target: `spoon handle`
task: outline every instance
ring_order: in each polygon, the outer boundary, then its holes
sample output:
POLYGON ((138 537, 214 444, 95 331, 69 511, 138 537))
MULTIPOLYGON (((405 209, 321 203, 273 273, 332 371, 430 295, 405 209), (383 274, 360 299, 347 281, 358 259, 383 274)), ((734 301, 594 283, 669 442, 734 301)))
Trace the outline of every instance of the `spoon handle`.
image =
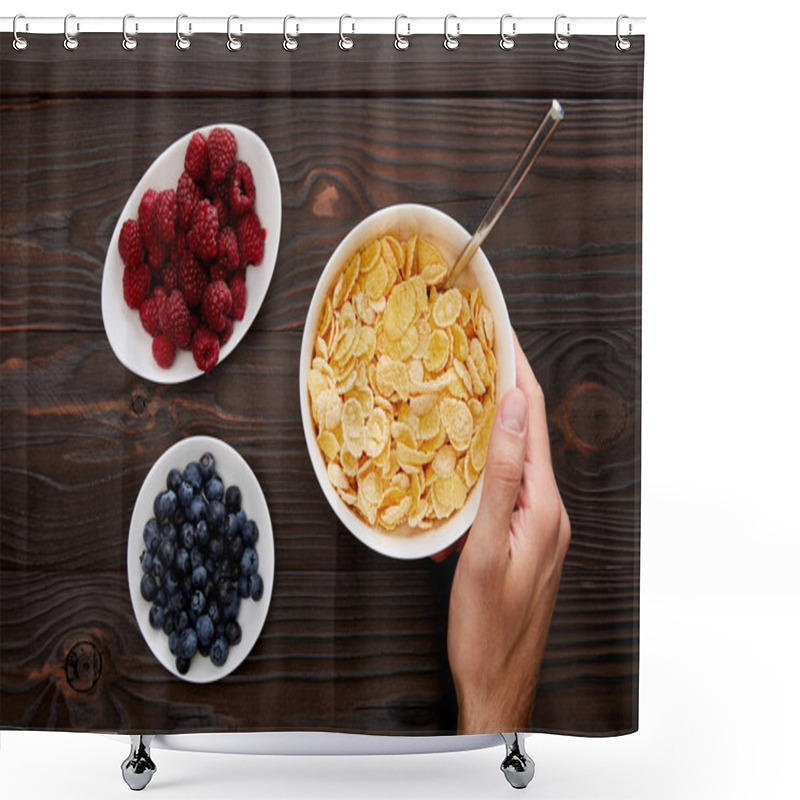
POLYGON ((506 179, 475 232, 452 267, 445 283, 446 288, 451 288, 490 232, 524 179, 527 175, 536 159, 551 135, 564 116, 563 108, 557 100, 553 99, 551 106, 506 179))

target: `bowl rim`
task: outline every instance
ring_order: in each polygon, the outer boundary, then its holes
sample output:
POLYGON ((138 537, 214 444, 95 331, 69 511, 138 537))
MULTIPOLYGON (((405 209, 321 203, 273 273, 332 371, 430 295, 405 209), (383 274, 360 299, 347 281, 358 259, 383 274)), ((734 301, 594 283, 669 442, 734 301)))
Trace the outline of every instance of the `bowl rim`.
MULTIPOLYGON (((300 402, 304 436, 314 472, 327 501, 341 523, 359 540, 369 548, 383 555, 402 560, 409 560, 429 557, 444 550, 458 540, 471 526, 476 515, 484 480, 483 473, 469 492, 465 505, 457 512, 428 531, 405 535, 385 531, 362 520, 339 496, 330 484, 323 456, 317 444, 307 391, 307 375, 310 368, 316 329, 324 300, 350 253, 360 246, 366 228, 376 225, 386 219, 412 214, 427 216, 455 238, 464 241, 454 247, 463 247, 471 235, 455 218, 432 206, 413 203, 403 203, 384 207, 366 216, 343 237, 329 258, 319 278, 306 315, 301 346, 299 372, 300 402)), ((516 384, 516 375, 511 324, 502 290, 492 267, 483 250, 479 248, 464 274, 470 275, 475 265, 481 273, 480 282, 491 287, 493 298, 492 313, 495 319, 495 351, 500 331, 504 332, 512 355, 507 366, 506 379, 501 387, 498 374, 497 403, 506 390, 516 384)), ((397 226, 387 223, 386 232, 397 226)))
MULTIPOLYGON (((248 292, 248 303, 243 320, 237 321, 230 339, 220 347, 217 367, 236 349, 255 321, 265 300, 274 275, 279 249, 282 224, 282 193, 279 174, 271 151, 260 135, 249 128, 233 122, 217 122, 192 129, 170 143, 151 162, 127 197, 120 212, 106 251, 101 278, 101 311, 106 338, 119 363, 139 377, 162 385, 175 385, 193 380, 205 374, 194 362, 189 351, 189 366, 180 370, 159 368, 148 349, 148 355, 152 363, 130 356, 130 348, 126 346, 131 335, 140 338, 139 331, 130 332, 130 325, 141 325, 138 310, 130 309, 123 300, 121 276, 122 262, 118 252, 117 244, 122 226, 127 219, 134 218, 141 198, 151 182, 160 183, 152 177, 175 152, 186 148, 192 136, 198 132, 207 137, 211 130, 218 127, 230 129, 241 143, 243 137, 262 150, 266 186, 258 187, 256 205, 262 225, 267 228, 264 257, 260 265, 251 268, 260 272, 253 279, 250 267, 245 272, 245 282, 248 292), (258 281, 258 291, 254 291, 254 280, 258 281), (120 271, 117 279, 111 274, 120 271)), ((258 172, 248 159, 256 181, 258 172)), ((164 188, 175 188, 180 173, 174 182, 164 188)), ((142 329, 149 343, 153 339, 142 329)))

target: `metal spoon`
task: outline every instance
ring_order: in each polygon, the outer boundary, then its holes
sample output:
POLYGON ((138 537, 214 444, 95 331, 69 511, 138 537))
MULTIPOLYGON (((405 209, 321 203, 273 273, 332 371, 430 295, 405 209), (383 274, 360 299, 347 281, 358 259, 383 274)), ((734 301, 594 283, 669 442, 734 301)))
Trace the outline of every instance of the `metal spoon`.
POLYGON ((490 232, 524 179, 549 138, 564 116, 563 108, 557 100, 553 99, 550 108, 509 174, 478 227, 452 267, 445 283, 445 288, 451 288, 463 270, 469 263, 490 232))

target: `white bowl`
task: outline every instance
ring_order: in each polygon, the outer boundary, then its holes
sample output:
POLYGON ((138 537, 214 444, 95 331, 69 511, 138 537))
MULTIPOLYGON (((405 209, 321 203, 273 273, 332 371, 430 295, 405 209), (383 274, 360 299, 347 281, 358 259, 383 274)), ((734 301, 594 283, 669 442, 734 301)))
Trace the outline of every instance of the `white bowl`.
MULTIPOLYGON (((401 204, 379 210, 363 220, 340 243, 329 260, 318 282, 306 319, 301 349, 299 373, 301 411, 305 438, 315 474, 329 504, 343 524, 362 542, 377 552, 399 559, 413 559, 427 557, 442 551, 469 529, 477 513, 483 482, 482 475, 471 491, 463 508, 428 531, 419 532, 404 525, 391 532, 370 525, 357 515, 338 495, 328 480, 325 460, 317 444, 307 387, 307 380, 320 316, 324 303, 343 267, 352 255, 376 237, 390 232, 404 241, 415 232, 435 245, 451 265, 471 236, 460 224, 444 213, 431 207, 414 204, 401 204)), ((492 268, 483 251, 479 249, 456 285, 474 286, 476 282, 494 318, 497 392, 498 399, 516 384, 515 361, 511 325, 501 289, 492 268)))
MULTIPOLYGON (((162 384, 180 383, 204 374, 196 365, 191 351, 176 349, 175 359, 169 370, 159 367, 152 354, 152 338, 141 325, 138 310, 131 309, 125 302, 122 289, 123 263, 118 250, 119 233, 125 220, 137 218, 139 204, 144 193, 150 188, 160 191, 176 187, 183 170, 186 147, 195 131, 191 131, 168 147, 149 167, 126 202, 113 233, 104 264, 101 297, 103 322, 110 345, 121 363, 140 377, 162 384)), ((247 162, 251 169, 256 189, 256 210, 262 225, 267 231, 264 256, 260 265, 248 267, 246 273, 247 304, 243 320, 234 322, 231 338, 220 348, 219 364, 229 355, 241 340, 255 319, 266 295, 274 271, 281 231, 282 197, 277 170, 269 150, 261 138, 247 128, 230 123, 216 123, 196 130, 207 136, 214 127, 226 127, 234 133, 238 144, 237 159, 247 162)))
POLYGON ((145 641, 154 655, 167 670, 184 680, 195 683, 206 683, 218 680, 230 674, 244 661, 260 635, 269 609, 274 577, 274 547, 272 527, 266 500, 256 477, 247 463, 231 446, 216 438, 205 436, 195 436, 180 441, 164 452, 151 468, 142 485, 134 507, 129 530, 127 561, 129 590, 136 619, 145 641), (260 600, 254 601, 250 598, 242 600, 238 619, 242 632, 241 642, 230 647, 228 659, 222 667, 215 666, 209 658, 196 654, 192 659, 188 672, 183 676, 177 671, 174 655, 169 651, 168 638, 163 631, 154 629, 149 622, 150 603, 141 596, 140 585, 142 572, 140 557, 145 548, 143 536, 144 526, 153 515, 153 503, 158 493, 165 490, 168 473, 173 467, 183 471, 189 462, 198 460, 207 450, 215 457, 216 469, 226 488, 233 484, 240 487, 244 512, 258 525, 259 537, 255 545, 259 563, 258 571, 263 580, 264 594, 260 600))

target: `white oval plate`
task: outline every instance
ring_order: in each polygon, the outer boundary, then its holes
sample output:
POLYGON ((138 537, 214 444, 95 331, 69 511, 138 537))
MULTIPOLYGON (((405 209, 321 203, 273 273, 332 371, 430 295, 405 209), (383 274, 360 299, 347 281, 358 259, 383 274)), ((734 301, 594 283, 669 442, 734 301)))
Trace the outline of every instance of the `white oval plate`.
POLYGON ((206 436, 195 436, 180 441, 163 453, 150 470, 141 487, 134 507, 129 530, 127 561, 129 590, 136 619, 143 636, 151 651, 164 667, 176 676, 193 683, 206 683, 218 680, 233 672, 246 658, 261 633, 269 609, 274 577, 274 547, 272 527, 266 500, 255 475, 245 460, 229 445, 218 439, 206 436), (175 656, 169 651, 168 636, 150 626, 148 614, 152 604, 141 597, 140 584, 142 573, 140 557, 145 548, 143 537, 144 526, 153 515, 153 503, 158 492, 165 490, 168 473, 173 467, 183 471, 189 462, 198 460, 207 450, 215 457, 216 469, 226 488, 233 484, 240 487, 243 507, 249 519, 253 519, 259 528, 259 537, 255 547, 259 560, 259 569, 264 585, 264 596, 257 602, 249 598, 242 600, 238 620, 242 630, 242 640, 236 645, 230 647, 228 659, 222 667, 215 666, 209 658, 197 654, 192 658, 189 671, 181 676, 175 665, 175 656))
POLYGON ((282 213, 282 199, 278 173, 269 149, 260 137, 245 127, 228 123, 217 123, 190 132, 169 146, 149 167, 126 202, 113 233, 104 264, 101 297, 103 322, 109 343, 120 362, 140 377, 162 384, 174 384, 190 380, 204 374, 196 365, 191 351, 177 349, 173 365, 168 369, 159 368, 152 354, 152 338, 142 327, 138 311, 128 307, 123 297, 122 284, 123 263, 118 250, 119 233, 125 221, 137 217, 139 204, 144 193, 150 188, 160 191, 175 187, 183 171, 186 148, 193 134, 198 131, 206 136, 215 127, 226 127, 235 134, 238 145, 237 158, 246 161, 251 169, 256 189, 256 211, 263 227, 267 230, 264 257, 260 265, 247 267, 246 274, 247 303, 244 318, 234 323, 232 336, 220 349, 218 365, 230 354, 241 340, 255 319, 265 298, 275 267, 280 237, 282 213))

